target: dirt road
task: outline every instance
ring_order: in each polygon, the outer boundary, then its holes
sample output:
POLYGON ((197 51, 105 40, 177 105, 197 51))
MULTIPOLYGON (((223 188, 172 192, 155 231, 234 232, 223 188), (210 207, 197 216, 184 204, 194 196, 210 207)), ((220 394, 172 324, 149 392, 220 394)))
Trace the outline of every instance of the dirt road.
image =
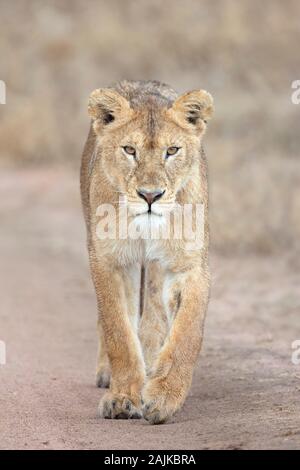
POLYGON ((0 246, 0 283, 1 289, 0 340, 5 341, 7 350, 7 365, 0 365, 0 449, 203 449, 300 448, 300 367, 291 363, 291 343, 300 337, 299 261, 292 256, 262 258, 257 256, 229 257, 212 256, 212 295, 206 327, 204 345, 195 375, 192 390, 182 410, 169 424, 151 427, 144 421, 120 421, 101 420, 96 417, 97 404, 102 392, 93 385, 96 351, 96 317, 95 298, 88 271, 84 228, 79 200, 77 175, 52 170, 2 171, 0 179, 0 207, 1 223, 0 246))

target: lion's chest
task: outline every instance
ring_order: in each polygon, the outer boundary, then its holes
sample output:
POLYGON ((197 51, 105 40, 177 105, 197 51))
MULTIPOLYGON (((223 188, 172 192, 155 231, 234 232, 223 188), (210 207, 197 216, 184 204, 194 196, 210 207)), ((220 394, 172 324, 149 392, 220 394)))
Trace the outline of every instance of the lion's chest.
POLYGON ((102 255, 110 257, 114 259, 114 262, 122 266, 129 265, 133 263, 142 263, 156 260, 160 260, 162 264, 167 264, 170 257, 168 250, 163 241, 159 240, 141 240, 110 240, 98 242, 98 249, 102 255))

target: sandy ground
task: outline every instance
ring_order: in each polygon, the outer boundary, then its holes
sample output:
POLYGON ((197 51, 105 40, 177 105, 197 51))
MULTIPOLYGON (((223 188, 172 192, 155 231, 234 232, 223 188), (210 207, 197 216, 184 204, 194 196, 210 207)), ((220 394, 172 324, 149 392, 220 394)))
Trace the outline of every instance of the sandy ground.
POLYGON ((79 201, 77 175, 51 170, 2 171, 0 181, 0 212, 1 216, 0 261, 1 308, 0 315, 0 339, 6 342, 8 364, 0 366, 0 449, 205 449, 300 448, 300 367, 291 363, 291 343, 300 337, 299 261, 292 256, 262 257, 251 255, 240 257, 212 256, 213 289, 206 327, 204 346, 195 375, 192 390, 182 410, 169 424, 152 427, 144 421, 119 421, 101 420, 96 417, 97 404, 102 392, 93 385, 96 350, 96 319, 95 298, 88 271, 84 228, 79 201))

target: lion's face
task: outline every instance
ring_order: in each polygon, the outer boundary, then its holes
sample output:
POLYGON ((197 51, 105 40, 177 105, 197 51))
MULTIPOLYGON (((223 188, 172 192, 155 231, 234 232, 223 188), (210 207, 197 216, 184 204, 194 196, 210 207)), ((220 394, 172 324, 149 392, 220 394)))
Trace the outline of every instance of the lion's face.
POLYGON ((173 209, 176 203, 176 196, 192 174, 193 165, 199 157, 201 139, 206 127, 206 121, 212 113, 212 100, 209 94, 203 91, 193 92, 184 95, 176 100, 171 107, 161 106, 154 100, 150 98, 140 107, 132 108, 127 100, 116 92, 111 90, 96 90, 90 97, 89 111, 94 120, 94 129, 98 136, 98 144, 101 148, 101 164, 106 177, 110 182, 116 198, 127 205, 130 213, 135 216, 147 213, 154 217, 161 216, 173 209))

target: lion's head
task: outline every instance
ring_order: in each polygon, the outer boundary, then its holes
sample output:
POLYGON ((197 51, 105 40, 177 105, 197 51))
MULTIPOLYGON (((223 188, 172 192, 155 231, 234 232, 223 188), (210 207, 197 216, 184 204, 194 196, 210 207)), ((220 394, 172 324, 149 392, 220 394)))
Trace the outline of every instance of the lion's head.
POLYGON ((196 163, 199 159, 201 139, 205 131, 207 120, 211 117, 213 110, 212 96, 204 90, 188 92, 171 102, 158 95, 145 94, 136 102, 128 100, 114 89, 96 89, 90 96, 89 105, 89 111, 101 150, 101 166, 114 191, 123 196, 132 215, 150 213, 154 216, 160 215, 174 207, 176 196, 192 174, 196 163))

